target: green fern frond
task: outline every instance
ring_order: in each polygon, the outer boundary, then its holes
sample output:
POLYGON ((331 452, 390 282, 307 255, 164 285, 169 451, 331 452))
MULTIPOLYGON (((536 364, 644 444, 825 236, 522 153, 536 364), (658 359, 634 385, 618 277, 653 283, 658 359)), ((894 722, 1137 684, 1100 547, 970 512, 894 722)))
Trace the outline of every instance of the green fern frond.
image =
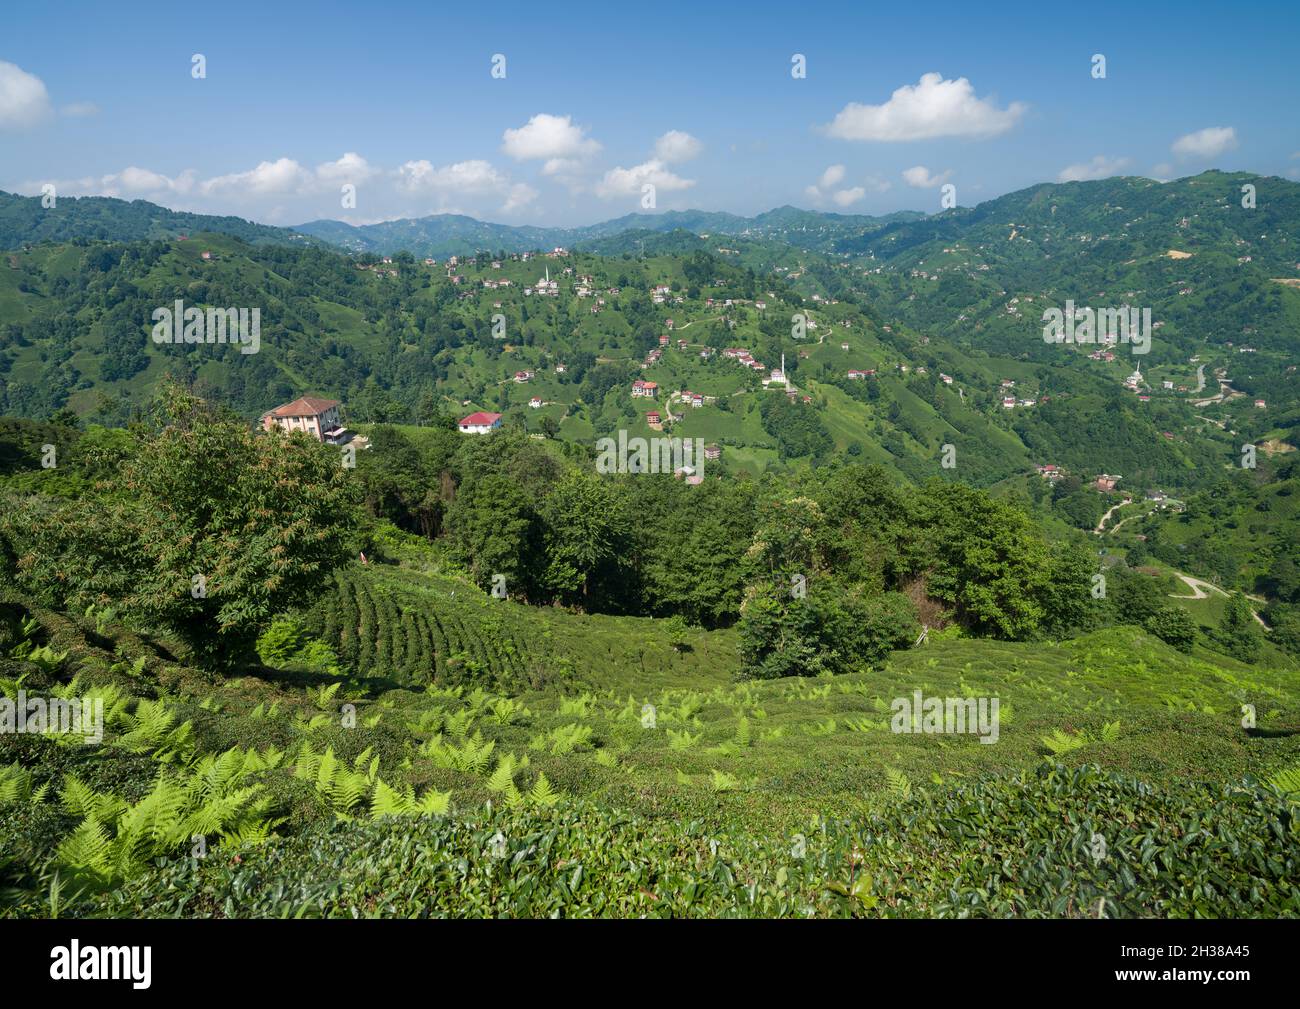
POLYGON ((1276 773, 1267 780, 1268 784, 1289 795, 1300 793, 1300 764, 1295 764, 1276 773))
POLYGON ((892 767, 885 767, 884 772, 886 777, 889 794, 896 798, 905 799, 910 797, 912 789, 910 781, 904 773, 892 767))
POLYGON ((538 777, 533 787, 528 794, 528 800, 532 805, 549 808, 555 806, 561 798, 561 794, 554 790, 543 772, 539 772, 538 777))
POLYGON ((111 876, 111 837, 107 828, 93 814, 85 818, 73 832, 66 837, 57 849, 56 857, 59 862, 79 874, 87 874, 102 878, 111 876))

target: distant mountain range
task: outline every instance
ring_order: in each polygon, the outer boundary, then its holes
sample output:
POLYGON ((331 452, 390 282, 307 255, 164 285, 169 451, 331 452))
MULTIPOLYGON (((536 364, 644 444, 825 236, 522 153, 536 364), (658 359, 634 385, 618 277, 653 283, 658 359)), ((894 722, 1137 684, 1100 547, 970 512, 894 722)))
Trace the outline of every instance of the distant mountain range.
POLYGON ((722 234, 783 241, 798 247, 825 252, 847 237, 859 238, 893 224, 922 220, 926 215, 916 212, 902 212, 880 217, 813 212, 785 206, 750 218, 722 212, 671 211, 660 214, 634 214, 578 228, 553 228, 496 224, 461 215, 445 214, 356 226, 333 220, 317 220, 292 228, 262 225, 239 218, 173 211, 142 200, 128 201, 104 197, 60 198, 55 208, 42 208, 41 199, 0 192, 0 248, 10 249, 41 241, 68 241, 79 238, 119 241, 171 239, 202 231, 227 234, 255 244, 276 243, 329 244, 352 252, 388 255, 404 251, 424 258, 486 251, 520 252, 557 247, 579 247, 630 232, 722 234))
POLYGON ((460 215, 438 215, 358 226, 330 220, 308 222, 293 229, 353 251, 385 254, 406 251, 418 256, 443 256, 484 250, 514 252, 557 247, 578 248, 631 231, 666 233, 680 230, 696 234, 722 234, 783 241, 801 247, 827 251, 830 244, 848 235, 862 236, 894 223, 919 220, 927 216, 917 212, 901 212, 881 217, 821 213, 784 206, 750 218, 722 212, 670 211, 660 214, 632 214, 596 224, 577 228, 548 228, 491 224, 460 215))
POLYGON ((1248 256, 1276 271, 1291 267, 1300 256, 1285 235, 1300 215, 1300 185, 1278 178, 1212 171, 1167 183, 1136 177, 1117 177, 1093 182, 1040 184, 967 208, 931 215, 906 211, 878 217, 817 212, 785 206, 751 217, 695 210, 631 214, 588 226, 568 228, 502 225, 452 213, 359 226, 333 220, 317 220, 287 229, 236 218, 172 211, 147 202, 96 197, 60 198, 55 209, 43 209, 40 198, 0 193, 0 248, 11 249, 38 241, 172 239, 200 231, 227 234, 253 244, 301 244, 331 246, 356 253, 442 258, 454 254, 532 251, 560 246, 601 254, 686 252, 701 245, 698 237, 723 235, 841 257, 863 256, 920 262, 955 242, 982 248, 1004 270, 1010 259, 1018 272, 1057 271, 1061 258, 1087 260, 1090 265, 1136 254, 1158 254, 1180 243, 1248 256), (1248 210, 1240 206, 1242 185, 1257 187, 1257 206, 1248 210), (1259 242, 1264 233, 1277 239, 1259 242))

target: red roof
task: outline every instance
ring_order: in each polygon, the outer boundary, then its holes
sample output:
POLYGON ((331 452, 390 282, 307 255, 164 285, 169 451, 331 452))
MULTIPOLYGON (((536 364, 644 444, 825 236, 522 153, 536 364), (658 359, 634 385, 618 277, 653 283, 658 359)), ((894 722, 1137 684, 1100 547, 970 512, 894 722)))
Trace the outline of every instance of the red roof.
POLYGON ((489 426, 496 423, 500 419, 502 415, 498 413, 482 412, 475 412, 460 420, 458 426, 477 426, 484 425, 489 426))
POLYGON ((302 397, 292 402, 278 407, 271 411, 271 415, 277 417, 292 417, 317 416, 341 405, 339 401, 312 397, 302 397))

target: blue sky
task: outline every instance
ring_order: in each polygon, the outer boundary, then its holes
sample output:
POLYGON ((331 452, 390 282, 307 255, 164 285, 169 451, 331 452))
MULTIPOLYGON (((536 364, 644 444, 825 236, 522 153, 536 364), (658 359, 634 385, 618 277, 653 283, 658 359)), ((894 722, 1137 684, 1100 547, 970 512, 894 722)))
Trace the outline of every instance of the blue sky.
POLYGON ((0 40, 0 189, 31 193, 52 182, 60 195, 105 194, 286 225, 326 216, 356 223, 450 211, 513 224, 583 224, 642 210, 644 184, 654 184, 656 210, 695 208, 750 214, 785 204, 873 215, 900 209, 938 210, 944 183, 964 206, 1042 181, 1124 174, 1177 178, 1213 167, 1300 179, 1300 77, 1295 66, 1300 5, 1099 4, 1052 10, 1049 5, 753 3, 720 12, 699 4, 231 4, 47 4, 11 7, 0 40), (806 78, 791 77, 791 56, 806 56, 806 78), (491 76, 493 54, 506 56, 504 80, 491 76), (356 208, 343 207, 343 184, 356 186, 356 208), (1096 53, 1106 56, 1106 78, 1090 74, 1096 53), (206 77, 191 76, 196 52, 206 57, 206 77))

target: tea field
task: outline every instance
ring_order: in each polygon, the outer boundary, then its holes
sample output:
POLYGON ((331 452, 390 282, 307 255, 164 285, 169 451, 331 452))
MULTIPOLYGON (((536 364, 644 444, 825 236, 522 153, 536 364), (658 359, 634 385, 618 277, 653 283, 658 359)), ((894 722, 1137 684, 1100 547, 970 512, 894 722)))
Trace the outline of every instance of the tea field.
POLYGON ((3 662, 4 687, 102 699, 106 732, 99 745, 53 735, 0 735, 0 853, 5 915, 817 916, 856 915, 1259 915, 1300 914, 1300 715, 1294 667, 1248 666, 1207 651, 1184 655, 1135 627, 1111 628, 1065 642, 1002 643, 941 633, 872 671, 834 677, 739 682, 735 633, 691 631, 674 647, 645 620, 544 611, 493 598, 455 575, 375 563, 349 565, 287 631, 263 639, 265 665, 226 679, 176 663, 163 644, 135 637, 93 611, 82 620, 26 609, 3 662), (928 698, 999 698, 998 737, 892 731, 892 702, 920 691, 928 698), (1253 705, 1257 724, 1243 729, 1242 705, 1253 705))

